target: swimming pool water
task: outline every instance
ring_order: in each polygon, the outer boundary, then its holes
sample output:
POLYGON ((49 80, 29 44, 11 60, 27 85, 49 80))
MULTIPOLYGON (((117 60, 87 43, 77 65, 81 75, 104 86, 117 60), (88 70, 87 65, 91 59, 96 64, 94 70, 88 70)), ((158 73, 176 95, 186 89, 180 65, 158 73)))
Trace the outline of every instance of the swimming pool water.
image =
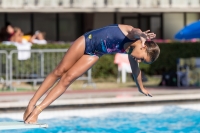
MULTIPOLYGON (((45 129, 36 129, 14 130, 4 130, 0 131, 2 133, 200 133, 200 111, 191 109, 176 107, 178 106, 164 106, 160 112, 145 113, 124 111, 122 112, 118 111, 101 114, 97 116, 87 117, 80 117, 82 116, 77 117, 55 118, 40 120, 39 119, 40 123, 45 123, 49 124, 49 128, 45 129)), ((13 121, 13 119, 5 118, 0 118, 0 121, 13 121)))

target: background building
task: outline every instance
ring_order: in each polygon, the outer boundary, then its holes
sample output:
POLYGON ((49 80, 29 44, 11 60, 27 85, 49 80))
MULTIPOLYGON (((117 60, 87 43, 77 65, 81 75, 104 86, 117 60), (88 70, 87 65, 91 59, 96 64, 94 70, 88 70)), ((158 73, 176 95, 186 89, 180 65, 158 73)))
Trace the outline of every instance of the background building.
POLYGON ((66 41, 72 41, 85 32, 89 30, 94 29, 111 24, 116 23, 129 24, 135 27, 142 28, 140 29, 145 30, 150 29, 157 34, 157 39, 173 39, 176 32, 186 25, 190 23, 199 19, 200 15, 200 0, 1 0, 0 9, 0 27, 2 27, 7 23, 5 22, 10 22, 12 25, 20 27, 25 33, 33 33, 37 30, 43 31, 47 33, 46 36, 47 40, 66 41))

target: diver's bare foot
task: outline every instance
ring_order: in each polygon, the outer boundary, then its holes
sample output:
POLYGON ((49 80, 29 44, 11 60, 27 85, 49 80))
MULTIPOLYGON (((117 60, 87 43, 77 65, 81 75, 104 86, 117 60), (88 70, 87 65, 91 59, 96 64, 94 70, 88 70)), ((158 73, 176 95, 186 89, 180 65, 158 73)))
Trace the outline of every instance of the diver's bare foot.
POLYGON ((35 108, 25 121, 26 124, 33 124, 37 123, 38 115, 42 112, 36 108, 35 108))
POLYGON ((26 109, 23 116, 23 118, 24 122, 31 113, 34 109, 35 107, 35 105, 33 105, 29 104, 26 109))

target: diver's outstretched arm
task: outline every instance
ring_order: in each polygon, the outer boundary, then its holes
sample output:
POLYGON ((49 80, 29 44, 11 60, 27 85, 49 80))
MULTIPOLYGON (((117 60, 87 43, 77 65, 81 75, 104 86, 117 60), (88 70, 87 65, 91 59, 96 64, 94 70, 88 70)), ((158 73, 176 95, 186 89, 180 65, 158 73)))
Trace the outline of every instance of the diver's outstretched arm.
POLYGON ((139 65, 137 61, 130 55, 128 55, 128 58, 131 66, 132 72, 134 78, 139 91, 145 95, 148 96, 152 97, 152 96, 144 87, 142 81, 141 70, 139 69, 139 65))

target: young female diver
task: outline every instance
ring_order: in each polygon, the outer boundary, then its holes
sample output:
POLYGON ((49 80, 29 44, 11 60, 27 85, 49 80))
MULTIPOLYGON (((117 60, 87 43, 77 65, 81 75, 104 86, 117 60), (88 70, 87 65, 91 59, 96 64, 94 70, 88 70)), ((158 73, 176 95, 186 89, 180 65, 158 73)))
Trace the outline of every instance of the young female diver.
POLYGON ((106 54, 115 53, 128 53, 128 57, 131 65, 133 75, 136 80, 137 87, 139 88, 139 91, 147 96, 151 96, 147 90, 143 86, 141 78, 141 74, 140 70, 138 66, 138 62, 151 63, 155 61, 158 57, 160 52, 158 45, 150 40, 156 37, 155 33, 150 33, 150 31, 142 32, 141 30, 128 25, 116 24, 115 25, 111 25, 95 30, 86 33, 78 38, 68 50, 63 58, 57 67, 48 75, 34 95, 31 99, 25 111, 23 119, 24 119, 25 123, 36 123, 39 115, 43 109, 44 109, 65 92, 69 85, 94 65, 102 55, 106 54), (59 82, 50 90, 48 94, 42 102, 37 106, 35 106, 37 102, 43 95, 46 92, 50 89, 59 78, 60 78, 59 82))

